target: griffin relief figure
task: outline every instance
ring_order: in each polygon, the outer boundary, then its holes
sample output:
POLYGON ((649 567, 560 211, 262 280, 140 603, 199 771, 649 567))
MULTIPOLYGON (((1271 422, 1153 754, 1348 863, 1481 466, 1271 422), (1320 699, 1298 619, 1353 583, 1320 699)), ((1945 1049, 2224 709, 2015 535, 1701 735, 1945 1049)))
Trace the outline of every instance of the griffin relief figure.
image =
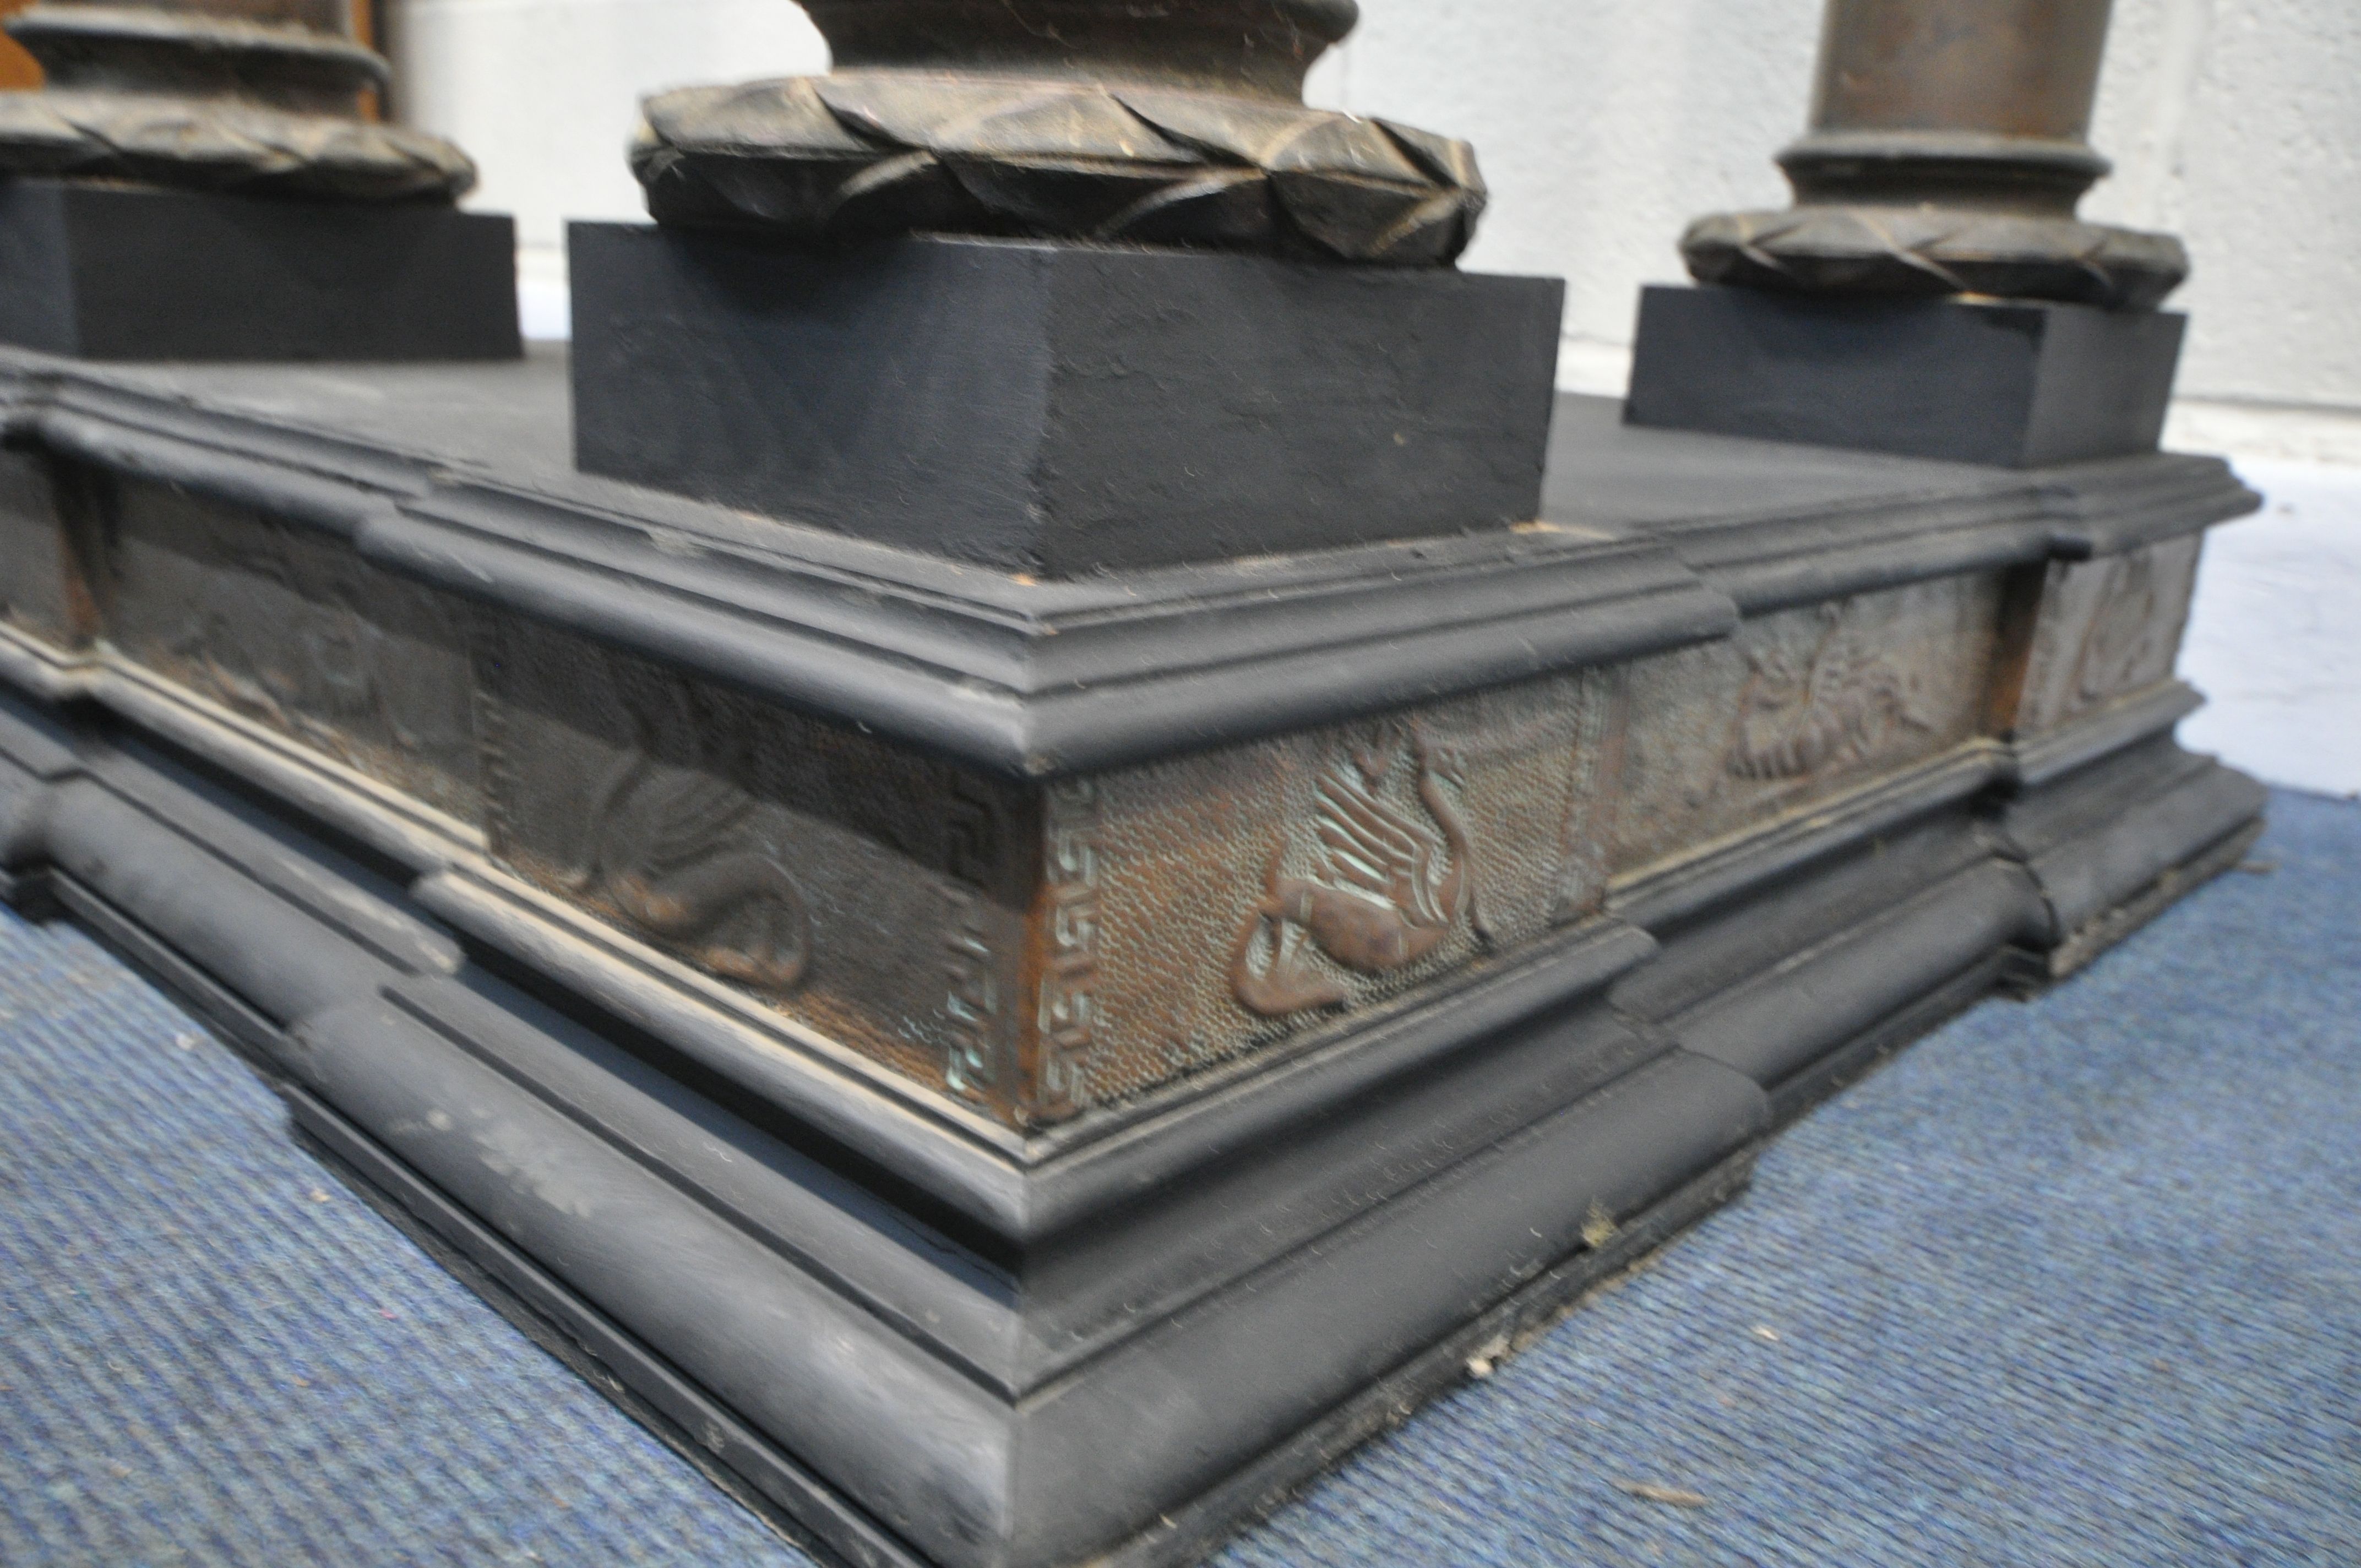
POLYGON ((588 822, 587 866, 572 883, 577 894, 605 903, 648 936, 713 974, 772 993, 792 992, 803 980, 811 944, 809 907, 796 880, 746 831, 755 814, 755 801, 734 785, 698 772, 656 762, 643 744, 627 751, 594 796, 588 822))
POLYGON ((1839 758, 1860 759, 1874 752, 1899 727, 1925 730, 1933 727, 1919 708, 1918 684, 1913 674, 1855 633, 1842 607, 1822 606, 1820 633, 1801 667, 1775 647, 1748 654, 1752 674, 1742 693, 1728 766, 1731 774, 1752 781, 1806 779, 1839 758))
POLYGON ((1358 747, 1318 778, 1315 831, 1319 863, 1310 876, 1284 875, 1284 846, 1271 859, 1265 895, 1249 913, 1235 946, 1232 969, 1233 994, 1249 1011, 1268 1018, 1345 1003, 1350 994, 1343 981, 1312 967, 1306 943, 1345 970, 1371 976, 1407 969, 1436 951, 1464 919, 1480 938, 1487 931, 1477 912, 1468 833, 1442 784, 1463 782, 1457 758, 1412 728, 1409 743, 1413 806, 1386 786, 1401 759, 1399 746, 1358 747))

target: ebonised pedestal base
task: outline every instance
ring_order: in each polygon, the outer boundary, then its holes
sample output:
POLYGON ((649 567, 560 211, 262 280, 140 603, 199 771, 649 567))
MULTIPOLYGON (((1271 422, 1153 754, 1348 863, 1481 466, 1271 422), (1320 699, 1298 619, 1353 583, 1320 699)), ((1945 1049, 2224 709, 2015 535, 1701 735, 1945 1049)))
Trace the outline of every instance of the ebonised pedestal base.
POLYGON ((1514 527, 1538 515, 1564 288, 1558 280, 1418 269, 1330 268, 1247 255, 925 236, 824 251, 757 236, 578 222, 572 228, 576 456, 582 470, 987 565, 1051 576, 1514 527))
POLYGON ((514 227, 509 217, 460 213, 446 206, 301 203, 30 179, 0 181, 0 341, 54 354, 100 360, 403 361, 515 358, 521 352, 514 277, 514 227))
POLYGON ((2035 302, 1828 299, 1737 288, 1656 286, 1643 291, 1626 414, 1633 424, 1837 446, 1969 463, 2028 467, 2150 452, 2158 444, 2185 324, 2182 315, 2035 302))

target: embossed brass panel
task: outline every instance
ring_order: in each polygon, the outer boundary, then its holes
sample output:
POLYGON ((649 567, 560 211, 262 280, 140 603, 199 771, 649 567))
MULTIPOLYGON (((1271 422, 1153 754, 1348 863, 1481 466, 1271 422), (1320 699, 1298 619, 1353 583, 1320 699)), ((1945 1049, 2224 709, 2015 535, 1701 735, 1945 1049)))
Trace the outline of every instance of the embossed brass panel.
POLYGON ((1723 643, 1031 789, 966 774, 554 633, 511 629, 485 678, 494 696, 494 851, 532 880, 901 1072, 1025 1124, 1112 1103, 1390 1003, 1477 962, 1507 956, 1598 908, 1608 877, 1768 821, 1804 804, 1937 755, 1977 736, 1998 632, 2001 579, 1995 575, 1932 582, 1761 618, 1723 643))
POLYGON ((1038 851, 1038 825, 1024 792, 754 701, 558 631, 509 624, 483 658, 493 853, 527 879, 909 1077, 1019 1115, 1029 1098, 1012 1055, 1020 1038, 1024 944, 1038 851))
POLYGON ((1971 293, 2152 309, 2187 277, 2190 258, 2175 236, 2078 221, 2076 201, 2110 166, 2086 141, 2112 0, 1828 0, 1809 134, 1779 156, 1797 198, 1790 210, 1714 214, 1693 224, 1681 242, 1690 270, 1699 280, 1811 293, 1933 295, 1971 293))
POLYGON ((1876 776, 1926 761, 1978 735, 1999 635, 2001 577, 1987 575, 1936 580, 1751 620, 1732 639, 1640 662, 1631 672, 1631 732, 1612 862, 1620 874, 1684 853, 1876 776))
POLYGON ((2000 577, 1950 578, 1762 618, 1730 641, 1620 667, 1554 677, 1368 721, 1128 770, 1097 778, 1051 814, 1052 832, 1087 846, 1053 908, 1087 907, 1088 1005, 1063 981, 1055 1013, 1088 1022, 1068 1029, 1058 1070, 1074 1084, 1058 1104, 1102 1104, 1399 998, 1474 962, 1509 954, 1598 908, 1609 871, 1624 872, 1778 817, 1801 805, 1931 758, 1978 736, 1998 635, 2000 577))
POLYGON ((107 0, 44 0, 9 18, 6 30, 44 69, 43 86, 0 93, 0 168, 8 171, 346 201, 450 200, 474 185, 475 167, 455 146, 427 133, 364 117, 364 95, 382 92, 390 78, 387 60, 353 38, 350 9, 331 0, 187 0, 125 5, 107 0))
POLYGON ((1487 197, 1471 147, 1444 136, 1302 104, 1303 73, 1358 20, 1351 0, 1170 0, 1153 6, 1107 0, 808 0, 806 7, 832 47, 829 75, 672 90, 649 98, 631 157, 659 223, 770 227, 812 238, 929 231, 1049 236, 1126 243, 1255 249, 1377 265, 1448 264, 1467 246, 1487 197))
POLYGON ((1396 715, 1123 771, 1096 780, 1098 984, 1083 1103, 1115 1100, 1404 994, 1477 959, 1514 949, 1593 906, 1601 890, 1594 839, 1601 762, 1610 755, 1613 676, 1587 671, 1396 715))
POLYGON ((104 488, 100 521, 108 538, 105 568, 96 584, 108 637, 121 653, 216 702, 469 823, 481 820, 484 806, 475 726, 467 606, 371 566, 336 541, 310 530, 147 481, 125 478, 104 488))
POLYGON ((2116 698, 2169 679, 2191 605, 2202 537, 2193 534, 2093 562, 2053 564, 2048 567, 2015 724, 2022 734, 2043 733, 2116 698))

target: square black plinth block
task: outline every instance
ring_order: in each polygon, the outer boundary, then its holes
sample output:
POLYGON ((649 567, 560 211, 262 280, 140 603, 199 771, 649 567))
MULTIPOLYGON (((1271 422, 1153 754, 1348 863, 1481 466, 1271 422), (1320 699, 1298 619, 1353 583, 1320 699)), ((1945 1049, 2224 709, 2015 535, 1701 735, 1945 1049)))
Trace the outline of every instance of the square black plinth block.
POLYGON ((1258 257, 973 238, 916 237, 823 252, 753 236, 583 223, 572 227, 577 458, 581 469, 880 541, 1019 571, 1058 576, 1508 527, 1537 514, 1564 287, 1554 280, 1303 265, 1258 257))
POLYGON ((0 181, 0 342, 89 359, 208 360, 407 360, 514 358, 520 355, 511 220, 431 205, 302 203, 28 179, 0 181))
POLYGON ((1631 423, 1854 448, 1996 466, 2026 467, 2154 451, 2158 444, 2185 325, 2183 315, 2036 302, 1824 299, 1730 288, 1651 287, 1643 291, 1626 418, 1631 423))

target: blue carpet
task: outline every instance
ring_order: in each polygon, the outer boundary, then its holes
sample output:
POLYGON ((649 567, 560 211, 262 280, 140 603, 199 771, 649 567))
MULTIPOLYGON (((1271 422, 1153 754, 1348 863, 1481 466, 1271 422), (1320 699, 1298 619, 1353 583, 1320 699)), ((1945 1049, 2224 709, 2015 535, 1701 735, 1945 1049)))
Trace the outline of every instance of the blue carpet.
MULTIPOLYGON (((1985 1004, 1797 1128, 1763 1158, 1755 1190, 1500 1369, 1375 1443, 1219 1560, 1224 1568, 1314 1564, 2331 1564, 2361 1561, 2361 808, 2281 795, 2258 873, 2231 875, 2035 1006, 1985 1004), (1631 1495, 1631 1485, 1686 1495, 1685 1504, 1631 1495)), ((290 1142, 280 1106, 228 1053, 77 931, 0 919, 0 1561, 11 1564, 801 1564, 807 1562, 477 1301, 290 1142)))

